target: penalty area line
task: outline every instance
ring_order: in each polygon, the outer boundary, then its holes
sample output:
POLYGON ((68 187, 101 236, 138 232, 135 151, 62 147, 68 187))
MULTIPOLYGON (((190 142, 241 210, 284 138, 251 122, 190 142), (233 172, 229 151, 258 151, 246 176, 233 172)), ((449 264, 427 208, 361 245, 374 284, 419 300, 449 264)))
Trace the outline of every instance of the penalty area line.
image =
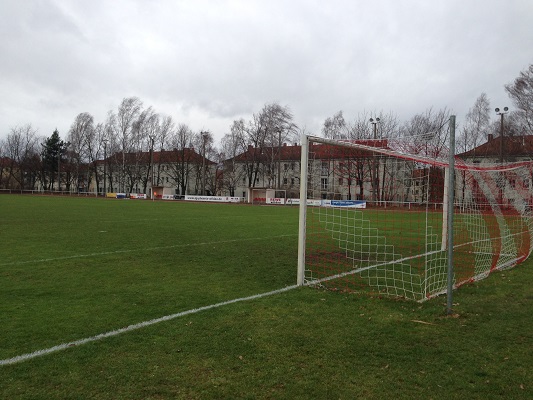
POLYGON ((272 291, 226 301, 210 305, 188 310, 127 326, 116 330, 110 331, 93 336, 61 344, 51 347, 20 355, 11 358, 0 360, 0 366, 10 365, 33 359, 42 356, 74 347, 116 336, 146 327, 188 315, 240 302, 253 300, 289 291, 298 287, 298 285, 293 285, 272 291))
POLYGON ((265 240, 297 236, 297 234, 286 234, 282 235, 262 237, 244 238, 224 240, 210 242, 192 243, 180 244, 145 248, 131 249, 127 249, 111 251, 98 252, 87 254, 81 254, 69 256, 22 261, 16 261, 4 263, 0 263, 0 266, 8 266, 43 263, 57 261, 61 261, 73 259, 94 257, 127 253, 155 251, 168 249, 210 245, 214 245, 244 241, 248 241, 265 240))

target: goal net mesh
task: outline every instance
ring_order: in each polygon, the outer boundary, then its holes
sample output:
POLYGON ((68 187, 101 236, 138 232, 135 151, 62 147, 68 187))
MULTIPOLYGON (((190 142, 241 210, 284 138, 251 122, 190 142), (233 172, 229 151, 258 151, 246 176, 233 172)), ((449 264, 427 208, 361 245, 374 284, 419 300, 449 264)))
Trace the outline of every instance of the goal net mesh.
POLYGON ((312 137, 308 149, 307 192, 304 283, 341 291, 362 291, 380 295, 391 295, 420 301, 445 293, 447 286, 448 230, 453 228, 454 287, 483 278, 493 271, 512 267, 526 259, 531 252, 533 239, 531 206, 533 201, 532 180, 533 164, 529 162, 500 165, 470 164, 456 158, 453 208, 448 210, 446 199, 450 190, 447 186, 448 174, 447 151, 441 146, 438 150, 427 141, 406 140, 336 141, 312 137), (447 227, 448 212, 454 212, 454 227, 447 227))

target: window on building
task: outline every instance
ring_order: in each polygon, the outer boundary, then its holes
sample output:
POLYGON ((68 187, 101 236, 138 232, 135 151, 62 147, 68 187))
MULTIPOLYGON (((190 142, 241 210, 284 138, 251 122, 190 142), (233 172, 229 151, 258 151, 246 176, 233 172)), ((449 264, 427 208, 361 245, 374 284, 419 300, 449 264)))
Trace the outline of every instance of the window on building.
POLYGON ((328 188, 328 178, 321 178, 321 187, 323 190, 327 190, 328 188))
POLYGON ((343 184, 343 179, 341 176, 338 180, 338 183, 341 187, 343 184))
POLYGON ((286 185, 287 185, 288 181, 288 178, 284 178, 283 180, 283 184, 286 185))
POLYGON ((329 164, 326 162, 322 162, 321 167, 321 175, 328 175, 329 173, 329 164))

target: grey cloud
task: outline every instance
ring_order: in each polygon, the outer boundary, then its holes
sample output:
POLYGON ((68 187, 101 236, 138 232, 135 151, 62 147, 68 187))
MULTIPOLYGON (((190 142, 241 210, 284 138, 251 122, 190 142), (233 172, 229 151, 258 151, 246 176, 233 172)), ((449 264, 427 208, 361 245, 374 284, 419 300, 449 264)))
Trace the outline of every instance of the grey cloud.
POLYGON ((78 113, 91 112, 98 121, 104 121, 108 109, 115 109, 123 97, 135 95, 158 111, 172 115, 176 121, 188 123, 192 129, 208 128, 219 138, 228 130, 232 120, 258 111, 267 102, 277 101, 291 108, 297 122, 316 133, 325 118, 342 109, 347 119, 369 110, 391 111, 405 119, 430 107, 448 107, 461 116, 467 112, 481 92, 486 92, 494 104, 510 103, 502 87, 533 61, 525 49, 531 48, 533 5, 527 0, 451 1, 434 2, 406 1, 265 1, 221 2, 203 1, 186 2, 104 1, 79 2, 47 0, 49 1, 3 1, 0 17, 0 48, 3 58, 0 68, 0 138, 14 125, 31 123, 47 136, 57 127, 63 136, 78 113))

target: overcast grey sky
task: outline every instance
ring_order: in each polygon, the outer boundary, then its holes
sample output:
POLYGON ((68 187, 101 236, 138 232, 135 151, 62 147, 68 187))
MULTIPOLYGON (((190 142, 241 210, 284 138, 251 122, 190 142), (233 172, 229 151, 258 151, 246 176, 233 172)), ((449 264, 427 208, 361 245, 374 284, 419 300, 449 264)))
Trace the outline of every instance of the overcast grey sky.
POLYGON ((402 121, 431 107, 438 109, 446 107, 457 115, 459 124, 480 93, 486 92, 493 107, 512 106, 503 88, 533 61, 533 1, 529 0, 327 0, 210 0, 0 0, 0 138, 5 137, 13 126, 31 123, 41 136, 50 136, 56 127, 64 139, 77 114, 90 112, 97 122, 104 122, 108 111, 115 110, 124 97, 136 96, 160 113, 172 116, 177 123, 187 123, 193 130, 208 129, 219 139, 227 132, 232 121, 241 117, 248 119, 266 103, 276 102, 290 107, 298 125, 317 135, 325 119, 341 109, 347 121, 364 112, 394 112, 402 121))

